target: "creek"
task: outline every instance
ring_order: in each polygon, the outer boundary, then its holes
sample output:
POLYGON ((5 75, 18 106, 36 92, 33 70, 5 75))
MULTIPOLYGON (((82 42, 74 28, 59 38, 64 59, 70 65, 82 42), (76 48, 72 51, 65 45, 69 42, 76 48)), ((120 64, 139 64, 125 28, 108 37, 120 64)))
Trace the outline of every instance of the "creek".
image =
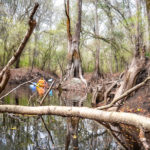
MULTIPOLYGON (((50 115, 40 116, 22 115, 2 113, 0 115, 0 149, 3 150, 64 150, 67 136, 67 129, 68 119, 64 117, 54 116, 50 115)), ((114 139, 105 128, 96 122, 91 120, 85 119, 80 119, 79 121, 77 133, 78 143, 78 148, 82 150, 107 150, 105 149, 114 150, 117 148, 117 144, 114 139)), ((36 91, 31 91, 29 86, 23 86, 12 93, 2 99, 1 104, 5 104, 31 106, 35 106, 39 105, 37 101, 41 99, 38 95, 36 91)), ((76 92, 69 93, 65 92, 60 96, 58 92, 53 90, 53 93, 47 96, 43 105, 76 105, 79 99, 85 96, 83 93, 74 93, 76 92)), ((86 98, 83 102, 82 106, 86 106, 91 107, 91 96, 89 93, 86 98)), ((9 85, 6 89, 0 96, 0 97, 15 87, 16 85, 11 86, 9 85)), ((69 147, 70 150, 75 149, 72 141, 69 147)))

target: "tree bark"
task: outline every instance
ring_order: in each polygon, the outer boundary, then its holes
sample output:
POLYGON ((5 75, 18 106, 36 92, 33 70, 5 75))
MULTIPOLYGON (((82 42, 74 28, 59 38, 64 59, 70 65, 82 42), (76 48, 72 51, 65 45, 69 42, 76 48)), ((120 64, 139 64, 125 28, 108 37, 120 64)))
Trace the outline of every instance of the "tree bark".
POLYGON ((131 113, 119 112, 112 112, 100 110, 92 109, 94 108, 80 107, 76 107, 58 106, 41 106, 33 107, 25 106, 7 105, 0 105, 0 112, 2 113, 6 112, 11 113, 15 113, 25 115, 23 114, 36 115, 57 115, 65 117, 78 117, 90 119, 94 120, 107 122, 112 123, 120 123, 134 126, 138 128, 142 128, 145 130, 146 130, 150 131, 150 118, 146 117, 131 113))

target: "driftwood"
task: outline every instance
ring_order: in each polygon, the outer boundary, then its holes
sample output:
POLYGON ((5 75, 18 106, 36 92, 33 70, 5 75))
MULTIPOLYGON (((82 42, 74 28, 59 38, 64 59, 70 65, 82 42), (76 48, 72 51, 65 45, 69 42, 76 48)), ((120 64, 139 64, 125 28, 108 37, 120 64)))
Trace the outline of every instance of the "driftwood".
POLYGON ((131 113, 119 112, 112 112, 100 110, 92 109, 94 108, 80 107, 76 107, 58 106, 41 106, 33 107, 25 106, 7 105, 0 105, 0 112, 2 113, 6 112, 11 113, 23 114, 36 115, 57 115, 67 117, 80 117, 94 120, 106 122, 115 123, 120 123, 134 126, 138 128, 142 128, 141 127, 145 130, 146 130, 150 131, 150 118, 135 114, 131 113))
MULTIPOLYGON (((29 23, 29 28, 23 40, 13 56, 11 58, 6 65, 2 70, 0 73, 0 86, 2 82, 3 83, 4 83, 6 84, 2 84, 2 88, 1 86, 0 89, 4 89, 8 81, 8 75, 7 77, 3 77, 7 74, 7 72, 12 64, 19 58, 29 39, 36 25, 36 22, 33 18, 34 15, 39 5, 40 4, 36 3, 32 12, 31 13, 30 17, 28 18, 30 18, 29 23)), ((3 91, 1 90, 0 90, 1 93, 3 91)))
POLYGON ((115 99, 109 104, 104 106, 98 107, 97 108, 97 109, 102 110, 103 109, 107 109, 113 106, 115 103, 129 95, 131 93, 138 89, 144 85, 150 80, 150 76, 148 77, 142 82, 138 84, 132 88, 128 90, 119 97, 115 99))

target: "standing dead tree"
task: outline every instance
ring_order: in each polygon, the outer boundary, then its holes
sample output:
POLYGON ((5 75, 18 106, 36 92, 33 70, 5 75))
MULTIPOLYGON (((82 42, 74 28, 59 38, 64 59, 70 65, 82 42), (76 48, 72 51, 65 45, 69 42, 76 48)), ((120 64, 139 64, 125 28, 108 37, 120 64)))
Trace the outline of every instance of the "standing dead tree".
POLYGON ((20 56, 28 41, 36 25, 36 21, 33 18, 34 15, 39 5, 40 4, 36 3, 32 12, 31 13, 30 17, 28 18, 30 19, 29 22, 29 28, 23 40, 13 56, 11 58, 6 65, 2 70, 0 73, 0 94, 3 91, 8 81, 10 76, 10 72, 9 69, 12 64, 17 61, 17 58, 18 60, 20 56))
POLYGON ((79 78, 86 84, 86 80, 83 78, 82 71, 81 59, 79 49, 80 40, 81 24, 82 7, 82 0, 77 0, 77 18, 76 27, 74 33, 74 35, 72 35, 71 30, 71 22, 69 12, 69 0, 64 0, 65 10, 66 15, 67 19, 67 28, 68 44, 68 60, 67 75, 65 79, 70 78, 76 77, 79 78))

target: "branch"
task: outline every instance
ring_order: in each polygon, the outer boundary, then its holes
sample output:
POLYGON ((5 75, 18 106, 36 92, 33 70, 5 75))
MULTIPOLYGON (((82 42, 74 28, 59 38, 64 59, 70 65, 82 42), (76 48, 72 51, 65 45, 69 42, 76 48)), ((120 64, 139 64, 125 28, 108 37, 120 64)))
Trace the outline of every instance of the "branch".
POLYGON ((140 140, 142 143, 145 150, 150 150, 150 146, 147 142, 146 139, 145 134, 142 128, 140 128, 140 131, 139 136, 140 140))
POLYGON ((4 67, 0 73, 0 79, 2 79, 2 78, 5 73, 9 68, 17 59, 21 54, 30 37, 36 25, 36 22, 33 18, 34 15, 39 5, 40 4, 36 3, 32 12, 30 16, 29 24, 29 28, 22 42, 17 50, 10 60, 8 62, 5 67, 4 67))
POLYGON ((0 100, 7 96, 15 90, 24 85, 28 83, 32 83, 30 82, 32 81, 38 78, 39 77, 37 77, 33 79, 25 82, 19 85, 15 88, 14 88, 7 93, 1 97, 0 96, 0 100))
POLYGON ((111 90, 117 85, 117 81, 115 81, 107 90, 104 94, 104 99, 106 105, 107 103, 107 97, 111 90))
POLYGON ((150 118, 135 114, 131 113, 119 112, 112 112, 100 110, 92 109, 94 108, 82 107, 76 107, 58 106, 40 106, 34 107, 26 106, 8 105, 0 105, 0 112, 2 113, 6 112, 11 113, 15 113, 25 115, 23 114, 36 115, 56 115, 66 117, 78 117, 90 119, 100 121, 114 123, 121 123, 134 126, 138 128, 142 127, 145 130, 150 131, 150 118))
MULTIPOLYGON (((122 49, 128 52, 128 53, 132 54, 129 50, 121 45, 118 45, 118 43, 116 43, 115 41, 109 38, 98 35, 95 35, 94 33, 87 31, 84 30, 85 33, 89 34, 92 38, 98 39, 104 41, 105 43, 111 44, 114 49, 119 49, 120 46, 120 49, 122 49)), ((120 43, 119 44, 120 44, 120 43)))
POLYGON ((119 97, 115 99, 109 104, 104 106, 99 107, 95 108, 101 110, 103 109, 107 109, 111 107, 117 102, 127 96, 134 91, 138 89, 144 85, 150 80, 150 76, 148 77, 144 80, 144 81, 139 84, 138 84, 132 88, 128 90, 123 94, 119 97))
POLYGON ((46 130, 47 131, 53 145, 54 145, 54 143, 51 133, 48 128, 42 116, 40 116, 41 119, 43 123, 46 130))

